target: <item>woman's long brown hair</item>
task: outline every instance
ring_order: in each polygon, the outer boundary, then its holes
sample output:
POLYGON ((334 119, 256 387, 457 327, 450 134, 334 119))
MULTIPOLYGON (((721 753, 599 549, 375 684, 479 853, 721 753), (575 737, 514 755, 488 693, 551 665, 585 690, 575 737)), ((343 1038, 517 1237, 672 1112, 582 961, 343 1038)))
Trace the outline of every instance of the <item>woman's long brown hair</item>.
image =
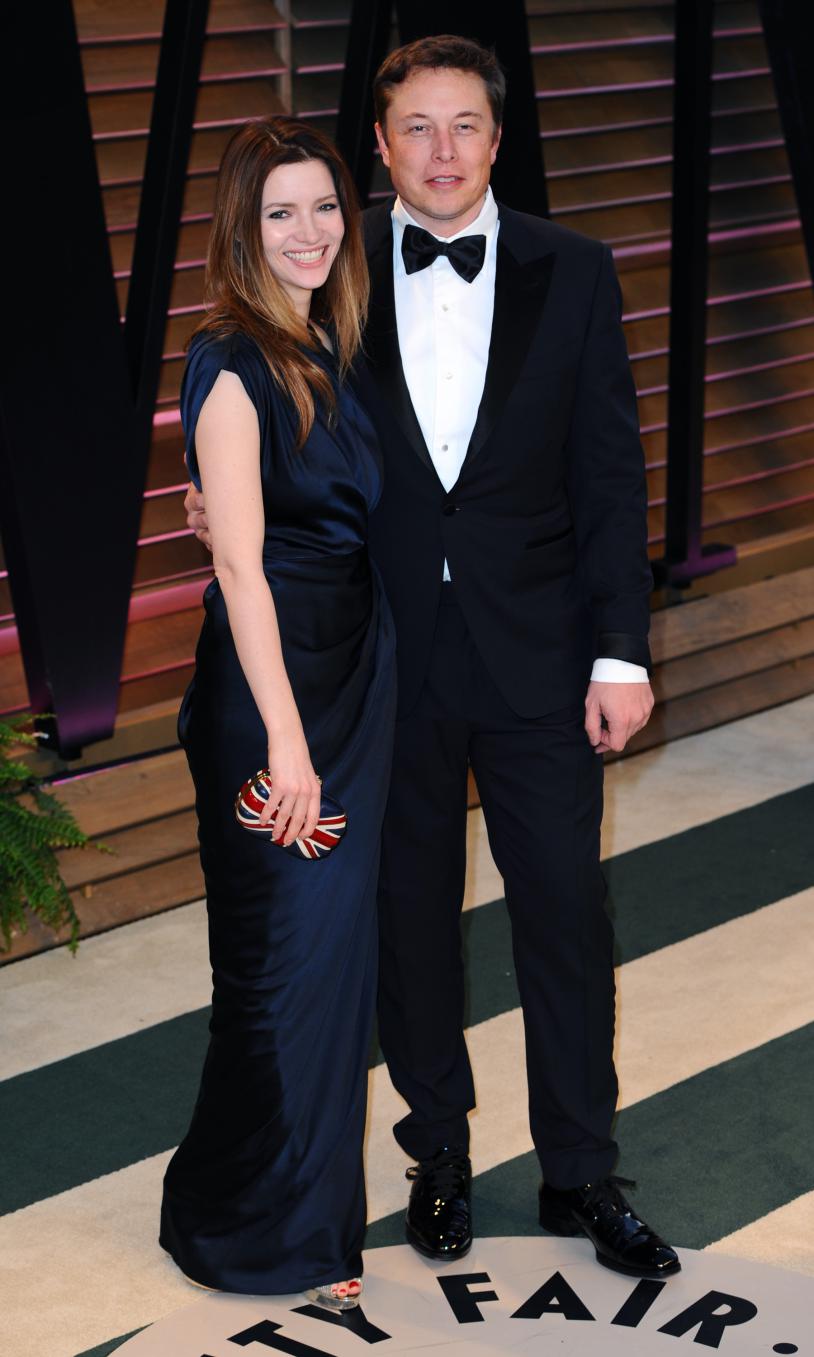
POLYGON ((302 446, 314 425, 316 395, 332 419, 335 415, 335 392, 322 366, 307 354, 320 343, 302 320, 266 260, 261 237, 262 192, 269 173, 280 165, 319 160, 325 164, 333 181, 346 230, 325 285, 312 295, 311 317, 320 323, 332 323, 341 380, 346 374, 359 347, 367 309, 369 283, 361 231, 359 205, 348 168, 327 138, 319 131, 292 118, 273 116, 244 124, 230 139, 220 165, 209 244, 205 284, 206 316, 194 333, 230 334, 240 332, 251 336, 265 357, 274 379, 293 402, 299 419, 298 446, 302 446))

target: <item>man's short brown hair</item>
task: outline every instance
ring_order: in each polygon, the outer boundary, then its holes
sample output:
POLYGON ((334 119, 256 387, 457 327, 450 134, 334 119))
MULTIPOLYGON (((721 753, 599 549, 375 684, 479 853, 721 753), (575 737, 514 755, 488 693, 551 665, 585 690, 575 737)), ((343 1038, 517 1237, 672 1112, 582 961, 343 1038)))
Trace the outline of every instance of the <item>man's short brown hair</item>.
POLYGON ((505 75, 494 53, 473 40, 455 35, 441 35, 422 38, 398 48, 387 56, 377 73, 372 86, 376 118, 383 130, 393 89, 418 71, 426 70, 449 69, 471 72, 481 77, 484 83, 496 130, 502 123, 506 89, 505 75))

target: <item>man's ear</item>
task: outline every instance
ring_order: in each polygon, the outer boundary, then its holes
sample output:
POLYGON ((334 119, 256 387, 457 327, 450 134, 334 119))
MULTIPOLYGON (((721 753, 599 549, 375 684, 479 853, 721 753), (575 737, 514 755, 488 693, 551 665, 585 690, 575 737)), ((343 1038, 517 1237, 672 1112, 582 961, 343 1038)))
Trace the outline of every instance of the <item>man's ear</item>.
POLYGON ((491 150, 491 164, 494 164, 502 137, 502 123, 496 127, 491 150))
POLYGON ((376 121, 374 128, 377 142, 382 158, 383 163, 386 167, 390 166, 389 150, 387 144, 385 133, 380 123, 376 121))

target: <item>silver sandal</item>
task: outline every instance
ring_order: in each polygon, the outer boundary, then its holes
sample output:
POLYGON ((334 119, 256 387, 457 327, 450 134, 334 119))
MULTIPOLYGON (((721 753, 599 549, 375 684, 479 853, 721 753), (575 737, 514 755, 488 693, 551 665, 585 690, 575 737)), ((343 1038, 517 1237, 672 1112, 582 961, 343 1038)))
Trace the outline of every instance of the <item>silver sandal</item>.
POLYGON ((311 1288, 304 1292, 307 1299, 313 1303, 335 1311, 347 1311, 358 1307, 363 1285, 361 1278, 353 1278, 347 1281, 333 1283, 311 1288))

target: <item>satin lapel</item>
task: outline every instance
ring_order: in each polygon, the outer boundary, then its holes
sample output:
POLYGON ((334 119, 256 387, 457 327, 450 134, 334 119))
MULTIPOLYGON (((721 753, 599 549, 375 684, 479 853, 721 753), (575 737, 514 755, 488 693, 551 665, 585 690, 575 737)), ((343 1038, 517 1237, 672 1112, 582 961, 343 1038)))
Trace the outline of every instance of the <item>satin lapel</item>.
POLYGON ((514 384, 526 358, 535 332, 540 322, 548 291, 556 255, 553 251, 521 265, 499 235, 497 252, 494 313, 485 386, 472 435, 462 469, 462 473, 483 448, 510 396, 514 384))
POLYGON ((370 370, 383 399, 402 428, 408 441, 422 460, 436 474, 414 410, 405 378, 399 349, 393 278, 393 244, 392 229, 388 229, 376 245, 368 258, 371 286, 369 312, 365 333, 364 350, 370 370))

